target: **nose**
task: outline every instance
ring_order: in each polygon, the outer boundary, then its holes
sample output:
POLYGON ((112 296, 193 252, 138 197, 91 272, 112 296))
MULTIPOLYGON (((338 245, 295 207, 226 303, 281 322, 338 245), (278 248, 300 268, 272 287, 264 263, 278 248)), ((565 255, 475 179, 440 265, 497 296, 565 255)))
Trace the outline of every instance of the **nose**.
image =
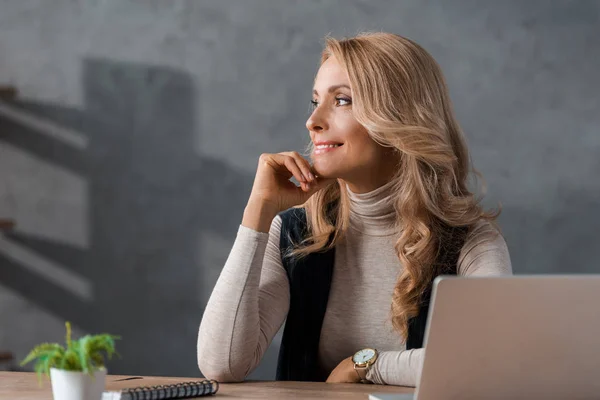
POLYGON ((324 117, 323 112, 318 106, 306 121, 306 126, 309 132, 320 133, 328 129, 328 127, 325 116, 324 117))

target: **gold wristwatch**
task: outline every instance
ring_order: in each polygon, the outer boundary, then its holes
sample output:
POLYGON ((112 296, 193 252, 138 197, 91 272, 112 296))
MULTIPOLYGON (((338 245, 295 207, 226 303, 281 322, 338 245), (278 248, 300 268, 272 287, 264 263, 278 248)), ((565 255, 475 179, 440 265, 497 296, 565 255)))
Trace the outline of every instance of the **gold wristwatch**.
POLYGON ((360 379, 361 383, 370 383, 367 379, 367 374, 370 368, 375 362, 377 360, 378 354, 377 349, 368 348, 357 351, 352 358, 352 360, 354 363, 354 368, 360 379))

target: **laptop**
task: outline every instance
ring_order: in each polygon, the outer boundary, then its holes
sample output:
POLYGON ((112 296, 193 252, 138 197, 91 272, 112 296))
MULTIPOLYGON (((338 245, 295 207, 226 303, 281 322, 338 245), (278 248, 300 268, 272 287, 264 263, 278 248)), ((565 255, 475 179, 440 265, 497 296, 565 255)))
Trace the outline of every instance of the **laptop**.
POLYGON ((432 303, 425 336, 425 352, 423 369, 414 395, 382 393, 369 395, 371 400, 393 400, 500 399, 504 400, 533 399, 600 399, 600 275, 539 275, 533 276, 483 277, 439 277, 434 281, 432 303))

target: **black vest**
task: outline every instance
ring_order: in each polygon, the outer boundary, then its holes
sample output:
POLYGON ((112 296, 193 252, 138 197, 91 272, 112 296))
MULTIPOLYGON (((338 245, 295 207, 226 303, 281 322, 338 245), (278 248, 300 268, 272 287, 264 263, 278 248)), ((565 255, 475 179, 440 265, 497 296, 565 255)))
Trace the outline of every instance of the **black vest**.
MULTIPOLYGON (((280 241, 280 247, 282 262, 286 270, 290 287, 290 306, 285 325, 279 356, 276 374, 276 379, 286 381, 323 381, 327 378, 318 368, 318 350, 322 325, 327 306, 334 265, 335 249, 317 253, 312 253, 300 259, 287 256, 288 251, 305 238, 307 233, 306 214, 304 208, 292 208, 280 214, 282 221, 280 241)), ((406 349, 422 348, 431 294, 431 284, 429 290, 424 294, 418 315, 409 321, 406 349)), ((467 228, 453 228, 459 235, 454 235, 455 245, 440 249, 438 260, 448 266, 443 275, 456 275, 458 256, 466 234, 467 228)))

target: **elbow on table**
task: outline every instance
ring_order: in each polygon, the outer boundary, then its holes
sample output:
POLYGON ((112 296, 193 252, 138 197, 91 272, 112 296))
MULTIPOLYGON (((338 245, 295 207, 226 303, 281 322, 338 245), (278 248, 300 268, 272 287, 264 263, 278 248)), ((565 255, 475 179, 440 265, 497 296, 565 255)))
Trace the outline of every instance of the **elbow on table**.
POLYGON ((246 377, 243 372, 235 371, 230 368, 220 365, 212 360, 205 357, 201 357, 199 353, 198 358, 198 366, 202 375, 203 376, 208 379, 216 380, 217 382, 224 383, 234 383, 243 382, 246 377))

